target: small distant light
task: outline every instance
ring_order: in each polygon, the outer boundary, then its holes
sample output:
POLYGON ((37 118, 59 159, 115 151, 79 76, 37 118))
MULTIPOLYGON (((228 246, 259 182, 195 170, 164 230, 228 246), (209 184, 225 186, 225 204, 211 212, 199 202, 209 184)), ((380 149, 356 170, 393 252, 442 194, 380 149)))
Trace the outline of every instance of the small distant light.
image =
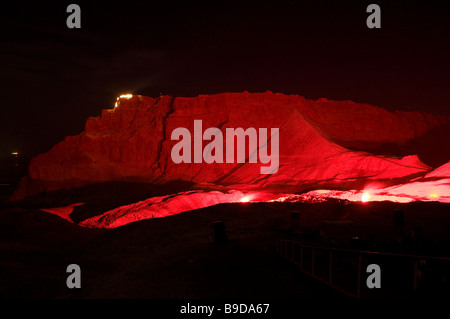
POLYGON ((436 198, 438 197, 438 195, 433 193, 434 194, 430 194, 429 197, 436 198))
POLYGON ((250 196, 245 196, 241 198, 240 202, 242 203, 246 203, 250 201, 251 200, 250 196))
POLYGON ((16 156, 20 153, 16 152, 13 152, 10 154, 15 155, 16 155, 16 156))
POLYGON ((133 95, 131 94, 122 94, 124 95, 120 95, 119 98, 122 99, 122 98, 125 99, 131 99, 133 95))
POLYGON ((362 195, 361 200, 362 202, 366 202, 369 201, 370 197, 370 194, 366 192, 365 191, 362 195))

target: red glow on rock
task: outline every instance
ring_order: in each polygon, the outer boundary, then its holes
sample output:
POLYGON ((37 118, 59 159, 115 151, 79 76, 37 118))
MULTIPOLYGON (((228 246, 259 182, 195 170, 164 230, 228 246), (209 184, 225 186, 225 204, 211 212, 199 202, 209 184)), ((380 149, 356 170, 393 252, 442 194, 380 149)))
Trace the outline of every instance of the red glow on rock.
MULTIPOLYGON (((290 188, 281 192, 297 191, 327 181, 327 187, 343 188, 340 184, 366 181, 389 180, 430 173, 431 168, 414 155, 399 157, 385 156, 353 151, 332 141, 336 140, 360 143, 402 143, 431 129, 440 122, 433 115, 393 113, 373 106, 346 101, 310 100, 294 95, 285 95, 271 92, 259 93, 227 93, 194 97, 174 97, 166 95, 156 98, 128 94, 120 95, 117 108, 102 111, 101 116, 88 118, 83 132, 75 136, 69 136, 46 153, 38 156, 31 161, 28 175, 12 198, 16 200, 46 192, 119 180, 135 182, 145 181, 151 184, 165 183, 177 180, 215 186, 219 189, 241 189, 246 192, 270 189, 290 188), (171 139, 171 134, 178 128, 186 128, 190 133, 194 132, 195 120, 201 120, 204 128, 219 128, 222 132, 234 128, 253 128, 259 130, 279 127, 279 152, 275 158, 280 165, 276 173, 262 176, 261 169, 267 163, 247 161, 243 163, 229 162, 174 162, 171 155, 174 147, 179 141, 171 139)), ((259 154, 264 149, 245 142, 245 154, 259 154)), ((450 169, 449 165, 434 174, 445 175, 450 169)), ((202 139, 200 149, 205 148, 207 141, 202 139)), ((267 154, 271 153, 271 141, 267 146, 267 154)), ((237 157, 238 151, 236 141, 234 152, 237 157)))
POLYGON ((141 220, 155 218, 165 217, 202 208, 212 206, 223 203, 235 203, 240 201, 245 196, 241 191, 230 191, 226 193, 215 191, 189 191, 181 193, 149 198, 143 201, 127 205, 121 206, 94 217, 87 219, 80 223, 81 226, 96 228, 114 228, 141 220))
POLYGON ((319 199, 325 200, 329 198, 332 198, 357 202, 388 201, 403 203, 415 201, 436 201, 444 203, 450 203, 450 178, 444 178, 442 179, 432 179, 434 180, 424 179, 414 180, 410 182, 387 187, 382 187, 378 189, 350 190, 346 191, 330 190, 326 192, 319 190, 311 191, 300 196, 288 195, 281 196, 278 201, 300 201, 304 200, 311 201, 319 201, 319 199))
MULTIPOLYGON (((438 126, 440 120, 436 117, 419 113, 390 112, 373 106, 346 101, 340 102, 323 99, 312 101, 299 96, 273 93, 244 93, 209 94, 190 98, 166 96, 152 98, 136 95, 123 95, 118 98, 117 109, 102 111, 100 116, 87 119, 84 132, 76 136, 70 136, 46 153, 31 160, 28 175, 11 199, 17 200, 47 192, 115 181, 145 182, 154 185, 177 181, 193 183, 195 190, 144 199, 142 201, 110 209, 85 220, 79 225, 100 228, 113 228, 144 219, 163 217, 224 203, 284 202, 289 201, 317 202, 334 199, 363 203, 375 201, 391 201, 404 203, 414 201, 435 201, 450 203, 450 162, 434 170, 420 160, 417 155, 398 157, 378 155, 353 150, 349 146, 364 143, 382 144, 387 143, 402 144, 438 126), (233 128, 279 128, 279 170, 273 174, 261 174, 260 163, 244 162, 173 162, 171 154, 176 141, 169 137, 179 127, 194 133, 195 120, 201 120, 205 128, 217 128, 221 131, 233 128), (342 146, 333 141, 345 141, 342 146), (317 189, 301 194, 305 189, 317 189)), ((75 204, 59 208, 43 209, 69 220, 75 204)), ((246 155, 262 149, 249 143, 244 146, 246 155)), ((238 153, 236 141, 233 156, 238 153)), ((266 151, 272 151, 268 143, 266 151)))
MULTIPOLYGON (((237 190, 231 190, 227 192, 197 190, 157 197, 149 198, 140 202, 118 207, 102 214, 85 220, 80 223, 81 226, 99 228, 113 228, 125 225, 129 223, 145 219, 164 217, 224 203, 284 202, 308 202, 312 203, 321 202, 331 199, 337 199, 347 201, 364 203, 378 201, 389 201, 401 203, 416 201, 450 203, 450 177, 446 176, 441 168, 438 169, 440 177, 436 176, 417 178, 406 183, 389 186, 379 183, 368 183, 363 190, 346 190, 318 189, 301 194, 281 193, 273 193, 262 191, 245 192, 237 190)), ((70 221, 70 215, 75 207, 83 204, 78 203, 62 207, 43 209, 44 211, 52 213, 70 221)))
MULTIPOLYGON (((255 192, 245 193, 236 190, 232 190, 225 193, 217 191, 190 191, 169 195, 149 198, 143 201, 115 208, 100 215, 87 219, 80 223, 81 226, 97 228, 113 228, 125 225, 129 223, 145 219, 164 217, 224 203, 285 202, 321 202, 331 199, 336 199, 364 203, 378 201, 389 201, 401 203, 406 203, 414 201, 436 201, 450 204, 450 178, 434 179, 421 179, 402 184, 377 189, 351 190, 342 190, 320 189, 301 194, 286 194, 263 192, 255 192)), ((79 203, 57 208, 41 209, 71 221, 69 215, 76 206, 83 205, 79 203)))
POLYGON ((41 208, 41 210, 47 212, 61 217, 62 218, 72 222, 70 215, 73 211, 75 207, 84 205, 84 203, 74 203, 76 204, 71 204, 63 207, 49 208, 41 208))

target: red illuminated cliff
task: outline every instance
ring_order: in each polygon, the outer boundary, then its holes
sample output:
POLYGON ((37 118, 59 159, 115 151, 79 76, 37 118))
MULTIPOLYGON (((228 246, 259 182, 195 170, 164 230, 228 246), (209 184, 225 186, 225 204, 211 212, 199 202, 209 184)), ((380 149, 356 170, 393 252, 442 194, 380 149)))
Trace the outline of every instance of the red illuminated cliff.
POLYGON ((390 157, 349 150, 341 145, 356 143, 404 143, 442 125, 447 120, 432 115, 416 112, 390 112, 374 106, 347 101, 308 100, 300 96, 271 93, 251 93, 245 92, 198 96, 190 98, 165 96, 154 98, 135 95, 118 99, 117 107, 101 111, 101 116, 90 118, 86 121, 85 131, 75 136, 67 137, 48 152, 33 159, 29 167, 29 174, 13 197, 17 199, 40 192, 80 186, 108 181, 123 181, 161 184, 171 181, 187 181, 213 188, 217 186, 243 190, 260 189, 286 189, 298 191, 314 185, 355 185, 375 180, 391 180, 424 175, 432 169, 413 154, 403 157, 390 157), (180 126, 194 132, 194 120, 203 120, 203 129, 214 127, 223 131, 227 128, 279 128, 279 169, 275 174, 260 175, 261 163, 174 163, 171 157, 171 149, 178 141, 171 141, 171 132, 180 126))

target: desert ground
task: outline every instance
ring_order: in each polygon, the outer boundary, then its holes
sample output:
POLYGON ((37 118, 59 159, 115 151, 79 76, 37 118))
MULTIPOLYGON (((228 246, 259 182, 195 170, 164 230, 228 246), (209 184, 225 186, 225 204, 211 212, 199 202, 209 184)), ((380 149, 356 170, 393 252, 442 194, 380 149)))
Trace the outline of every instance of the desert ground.
MULTIPOLYGON (((351 298, 300 272, 296 266, 276 255, 275 248, 277 240, 290 239, 312 246, 389 252, 433 256, 450 257, 449 204, 416 202, 405 204, 386 202, 350 203, 334 200, 318 203, 241 203, 221 204, 162 218, 143 220, 112 229, 86 228, 30 206, 3 205, 0 215, 0 265, 2 280, 0 291, 1 298, 51 299, 173 299, 178 300, 203 299, 316 300, 337 300, 351 298), (66 285, 67 274, 66 267, 70 264, 78 264, 81 269, 81 289, 69 289, 66 285), (224 221, 228 242, 215 244, 210 225, 213 221, 224 221), (394 217, 394 211, 403 210, 404 222, 399 224, 394 217)), ((431 296, 428 290, 426 295, 403 293, 391 293, 388 275, 376 295, 366 295, 365 298, 390 299, 415 299, 431 296)), ((448 277, 443 277, 433 296, 443 296, 448 290, 448 277)))

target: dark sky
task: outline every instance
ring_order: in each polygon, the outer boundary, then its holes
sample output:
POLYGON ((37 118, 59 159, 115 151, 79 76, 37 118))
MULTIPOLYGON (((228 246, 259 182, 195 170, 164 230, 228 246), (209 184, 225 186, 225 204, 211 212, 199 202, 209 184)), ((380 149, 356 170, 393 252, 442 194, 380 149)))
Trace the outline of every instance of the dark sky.
POLYGON ((66 136, 80 133, 88 116, 99 116, 101 109, 112 108, 117 96, 123 93, 133 93, 157 97, 160 93, 184 96, 222 92, 263 92, 267 90, 304 96, 315 99, 322 97, 339 100, 349 99, 384 107, 390 110, 417 110, 450 115, 448 98, 450 66, 450 22, 444 1, 256 1, 186 1, 183 5, 176 1, 116 1, 22 1, 0 6, 1 65, 0 156, 9 156, 14 150, 31 157, 46 151, 66 136), (366 25, 366 6, 375 2, 381 6, 382 29, 368 29, 366 25), (68 29, 66 25, 66 8, 72 2, 81 6, 81 29, 68 29))

